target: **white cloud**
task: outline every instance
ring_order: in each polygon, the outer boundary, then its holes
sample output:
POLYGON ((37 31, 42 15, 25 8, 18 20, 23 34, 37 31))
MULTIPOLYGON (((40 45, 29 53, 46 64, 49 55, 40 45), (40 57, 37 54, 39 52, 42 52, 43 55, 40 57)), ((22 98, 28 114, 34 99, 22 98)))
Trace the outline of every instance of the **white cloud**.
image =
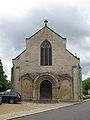
POLYGON ((13 16, 17 16, 15 17, 19 16, 17 17, 24 15, 22 14, 26 14, 24 13, 29 9, 33 9, 33 7, 41 6, 45 6, 46 7, 53 3, 54 4, 61 4, 68 5, 77 6, 81 8, 82 7, 84 8, 85 6, 85 9, 88 9, 88 7, 90 4, 90 0, 44 0, 46 1, 38 0, 0 0, 0 15, 2 15, 9 16, 7 15, 11 16, 9 15, 13 16))
POLYGON ((19 54, 25 47, 25 38, 28 37, 34 33, 40 28, 41 28, 43 23, 44 19, 48 19, 49 21, 49 26, 52 26, 50 27, 55 29, 54 30, 68 39, 68 47, 72 53, 77 53, 77 56, 81 58, 81 62, 83 69, 83 78, 85 78, 89 76, 90 70, 89 64, 90 56, 89 52, 90 50, 90 46, 89 48, 90 42, 90 1, 88 0, 44 0, 46 1, 38 0, 0 0, 0 58, 3 60, 4 64, 4 68, 8 77, 8 79, 10 79, 11 65, 12 67, 11 59, 19 54))
POLYGON ((11 20, 13 16, 14 17, 19 18, 20 16, 20 18, 24 16, 22 15, 25 15, 28 10, 28 9, 32 9, 35 5, 33 1, 34 0, 0 0, 0 17, 11 17, 11 20))

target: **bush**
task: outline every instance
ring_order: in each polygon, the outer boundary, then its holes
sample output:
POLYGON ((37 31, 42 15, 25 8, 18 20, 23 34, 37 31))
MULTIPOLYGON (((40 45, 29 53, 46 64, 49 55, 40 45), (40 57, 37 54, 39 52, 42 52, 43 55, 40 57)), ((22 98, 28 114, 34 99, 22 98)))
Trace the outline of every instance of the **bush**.
POLYGON ((87 79, 83 81, 82 81, 83 93, 83 94, 87 95, 88 93, 88 89, 90 89, 90 78, 87 79))

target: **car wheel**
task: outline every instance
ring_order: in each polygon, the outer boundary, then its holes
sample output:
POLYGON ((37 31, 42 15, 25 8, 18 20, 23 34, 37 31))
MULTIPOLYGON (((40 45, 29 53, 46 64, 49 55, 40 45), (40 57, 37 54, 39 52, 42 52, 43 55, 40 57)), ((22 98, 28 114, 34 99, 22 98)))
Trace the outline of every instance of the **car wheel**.
POLYGON ((2 101, 0 101, 0 106, 2 103, 2 101))
POLYGON ((10 104, 13 104, 14 103, 14 99, 10 99, 10 104))

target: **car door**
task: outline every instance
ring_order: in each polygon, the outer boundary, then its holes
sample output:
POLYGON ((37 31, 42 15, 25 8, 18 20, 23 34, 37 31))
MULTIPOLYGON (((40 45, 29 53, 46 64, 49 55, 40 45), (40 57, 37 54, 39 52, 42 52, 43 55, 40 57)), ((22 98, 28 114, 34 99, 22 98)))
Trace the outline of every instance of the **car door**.
POLYGON ((3 101, 7 101, 5 102, 9 101, 10 97, 9 92, 4 92, 3 96, 2 97, 3 101))

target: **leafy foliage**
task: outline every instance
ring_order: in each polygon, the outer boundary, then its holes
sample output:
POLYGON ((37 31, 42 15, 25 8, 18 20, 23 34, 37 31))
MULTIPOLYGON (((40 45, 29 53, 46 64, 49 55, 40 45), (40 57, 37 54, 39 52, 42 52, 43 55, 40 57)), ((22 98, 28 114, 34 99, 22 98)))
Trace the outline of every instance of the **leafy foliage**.
POLYGON ((5 75, 5 73, 3 69, 3 65, 1 59, 0 60, 0 92, 3 91, 7 91, 5 90, 10 89, 11 85, 11 82, 7 80, 7 75, 5 75))
POLYGON ((82 82, 83 90, 83 94, 88 94, 88 89, 90 89, 90 78, 87 79, 83 81, 82 82))

